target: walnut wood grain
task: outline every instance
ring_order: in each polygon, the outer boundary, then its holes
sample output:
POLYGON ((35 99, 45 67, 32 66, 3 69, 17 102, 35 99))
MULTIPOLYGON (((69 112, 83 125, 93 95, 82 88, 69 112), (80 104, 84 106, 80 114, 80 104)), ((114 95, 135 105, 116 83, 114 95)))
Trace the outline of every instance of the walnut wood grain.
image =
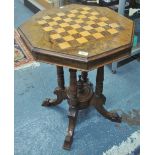
POLYGON ((20 33, 22 38, 30 49, 37 61, 39 61, 56 64, 60 66, 66 66, 75 69, 83 70, 88 71, 94 69, 122 58, 127 57, 130 55, 133 37, 134 25, 132 21, 126 18, 107 8, 103 7, 89 6, 93 10, 108 18, 111 23, 118 23, 121 28, 118 34, 108 35, 108 37, 97 39, 92 42, 90 41, 75 48, 67 49, 63 49, 55 48, 51 45, 50 38, 49 39, 50 34, 44 31, 40 25, 36 23, 39 19, 47 15, 53 16, 54 14, 62 12, 66 13, 67 12, 75 9, 79 9, 85 7, 85 5, 78 5, 74 4, 66 6, 62 9, 55 8, 51 10, 47 10, 39 12, 30 19, 23 24, 18 29, 20 33), (89 55, 79 55, 79 51, 83 51, 89 55))

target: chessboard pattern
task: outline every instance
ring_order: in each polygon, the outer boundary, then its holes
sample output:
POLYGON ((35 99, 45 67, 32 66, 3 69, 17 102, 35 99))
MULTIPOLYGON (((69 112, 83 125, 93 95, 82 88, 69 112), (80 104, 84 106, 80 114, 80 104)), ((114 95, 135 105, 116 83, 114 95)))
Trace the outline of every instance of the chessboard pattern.
POLYGON ((56 13, 52 15, 46 15, 41 18, 41 19, 37 20, 37 22, 42 28, 45 32, 49 33, 49 36, 52 46, 60 49, 61 50, 72 48, 76 48, 77 46, 81 46, 84 44, 88 43, 102 39, 104 39, 109 36, 118 34, 122 28, 119 23, 113 22, 108 18, 102 15, 97 11, 89 7, 83 7, 79 9, 74 9, 69 11, 61 12, 56 13))

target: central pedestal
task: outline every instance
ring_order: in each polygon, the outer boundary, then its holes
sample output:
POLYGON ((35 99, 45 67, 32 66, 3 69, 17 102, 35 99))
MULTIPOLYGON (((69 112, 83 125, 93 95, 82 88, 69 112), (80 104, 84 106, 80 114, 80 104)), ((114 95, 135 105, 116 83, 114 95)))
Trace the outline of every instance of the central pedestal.
MULTIPOLYGON (((93 95, 93 86, 89 81, 83 82, 85 81, 81 80, 81 76, 79 76, 79 80, 77 84, 77 102, 78 102, 77 106, 78 110, 83 109, 88 107, 90 103, 90 101, 93 95)), ((67 95, 68 99, 71 98, 72 98, 72 93, 69 86, 67 90, 67 95)))
POLYGON ((70 71, 70 83, 69 87, 65 87, 64 80, 64 74, 63 67, 57 66, 57 76, 58 86, 53 93, 57 95, 57 99, 47 99, 43 102, 42 106, 46 106, 46 107, 50 106, 54 106, 60 104, 63 100, 67 99, 68 100, 69 108, 69 115, 68 113, 69 122, 67 134, 64 143, 63 148, 66 149, 70 149, 72 144, 75 126, 78 113, 78 109, 79 110, 86 108, 91 105, 94 106, 97 111, 106 118, 112 121, 121 123, 121 117, 116 113, 108 112, 103 106, 103 104, 105 104, 106 99, 104 95, 102 93, 103 89, 104 71, 104 66, 97 69, 96 84, 95 91, 91 82, 89 81, 87 72, 81 72, 81 76, 80 74, 78 82, 77 79, 76 70, 72 69, 68 70, 70 71))

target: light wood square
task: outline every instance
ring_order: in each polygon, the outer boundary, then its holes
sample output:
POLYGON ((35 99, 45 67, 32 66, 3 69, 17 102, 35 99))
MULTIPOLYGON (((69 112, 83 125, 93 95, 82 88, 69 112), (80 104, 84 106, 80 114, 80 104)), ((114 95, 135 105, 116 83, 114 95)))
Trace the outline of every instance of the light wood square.
POLYGON ((47 15, 48 16, 45 16, 42 18, 46 20, 51 19, 51 17, 47 15))
POLYGON ((95 24, 95 22, 93 21, 87 21, 86 23, 89 25, 95 24))
POLYGON ((80 19, 74 21, 77 23, 83 23, 84 21, 80 19))
POLYGON ((86 38, 82 37, 77 39, 76 39, 80 44, 88 42, 88 40, 86 38))
POLYGON ((59 34, 52 34, 51 33, 50 38, 55 39, 61 38, 61 35, 59 34))
POLYGON ((111 29, 109 29, 108 32, 112 34, 115 34, 119 32, 115 29, 113 28, 111 29))
POLYGON ((100 33, 96 33, 92 35, 97 39, 103 38, 104 36, 100 33))
POLYGON ((48 24, 51 26, 57 25, 59 23, 55 22, 49 22, 48 24))
POLYGON ((84 7, 81 9, 86 10, 91 10, 91 8, 89 7, 84 7))
POLYGON ((44 31, 49 32, 50 31, 54 29, 51 27, 44 27, 43 29, 44 31))
POLYGON ((87 11, 81 11, 80 13, 85 15, 86 14, 90 13, 87 11))
POLYGON ((87 36, 91 35, 88 31, 84 31, 80 33, 82 36, 87 36))
POLYGON ((40 20, 39 19, 38 24, 43 25, 47 23, 45 20, 40 20))
POLYGON ((88 26, 84 26, 83 29, 88 30, 94 29, 93 28, 93 26, 92 28, 89 24, 88 26))
POLYGON ((110 20, 106 17, 100 17, 99 20, 102 21, 107 21, 110 20))
POLYGON ((73 20, 71 18, 62 19, 66 22, 71 22, 73 20))
POLYGON ((109 24, 110 27, 115 28, 116 28, 120 26, 116 23, 111 23, 113 24, 109 24))
POLYGON ((82 27, 78 24, 73 24, 75 25, 72 25, 70 26, 76 29, 82 27))
POLYGON ((53 18, 54 21, 58 21, 62 19, 63 18, 57 17, 53 18))
POLYGON ((84 15, 80 15, 79 14, 78 18, 82 19, 87 17, 84 15))
POLYGON ((67 42, 62 42, 64 43, 60 43, 59 46, 61 49, 65 49, 71 47, 71 45, 67 42))
POLYGON ((69 14, 66 16, 71 17, 75 17, 77 15, 73 14, 69 14))
POLYGON ((98 22, 100 23, 96 23, 100 26, 104 26, 109 25, 107 23, 103 22, 98 22))
POLYGON ((70 41, 75 39, 70 35, 65 37, 64 38, 65 41, 70 41))
POLYGON ((57 13, 58 16, 65 16, 65 13, 57 13))
POLYGON ((97 30, 95 31, 102 32, 106 30, 102 27, 98 27, 94 29, 97 30))
POLYGON ((65 32, 65 29, 64 28, 59 28, 55 30, 59 33, 61 33, 65 32))
POLYGON ((87 17, 92 20, 94 20, 98 18, 95 16, 89 16, 91 17, 87 17))
POLYGON ((70 35, 79 33, 77 31, 73 29, 74 30, 69 30, 68 32, 70 35))
POLYGON ((78 13, 78 10, 72 10, 69 12, 74 13, 78 13))
POLYGON ((99 13, 95 11, 94 11, 89 14, 95 15, 99 15, 99 13))
POLYGON ((66 27, 70 25, 67 23, 63 23, 59 25, 62 27, 66 27))

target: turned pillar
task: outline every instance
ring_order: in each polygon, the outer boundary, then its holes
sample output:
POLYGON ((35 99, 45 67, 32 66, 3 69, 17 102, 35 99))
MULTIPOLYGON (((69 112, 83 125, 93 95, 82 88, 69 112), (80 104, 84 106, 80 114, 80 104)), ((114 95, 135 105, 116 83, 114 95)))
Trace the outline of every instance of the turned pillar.
POLYGON ((103 91, 103 87, 104 75, 104 66, 100 67, 97 69, 96 83, 96 87, 95 92, 96 96, 101 96, 103 91))
POLYGON ((65 87, 64 84, 65 86, 64 79, 64 74, 63 67, 59 66, 57 66, 57 79, 58 87, 62 89, 66 88, 65 87))

